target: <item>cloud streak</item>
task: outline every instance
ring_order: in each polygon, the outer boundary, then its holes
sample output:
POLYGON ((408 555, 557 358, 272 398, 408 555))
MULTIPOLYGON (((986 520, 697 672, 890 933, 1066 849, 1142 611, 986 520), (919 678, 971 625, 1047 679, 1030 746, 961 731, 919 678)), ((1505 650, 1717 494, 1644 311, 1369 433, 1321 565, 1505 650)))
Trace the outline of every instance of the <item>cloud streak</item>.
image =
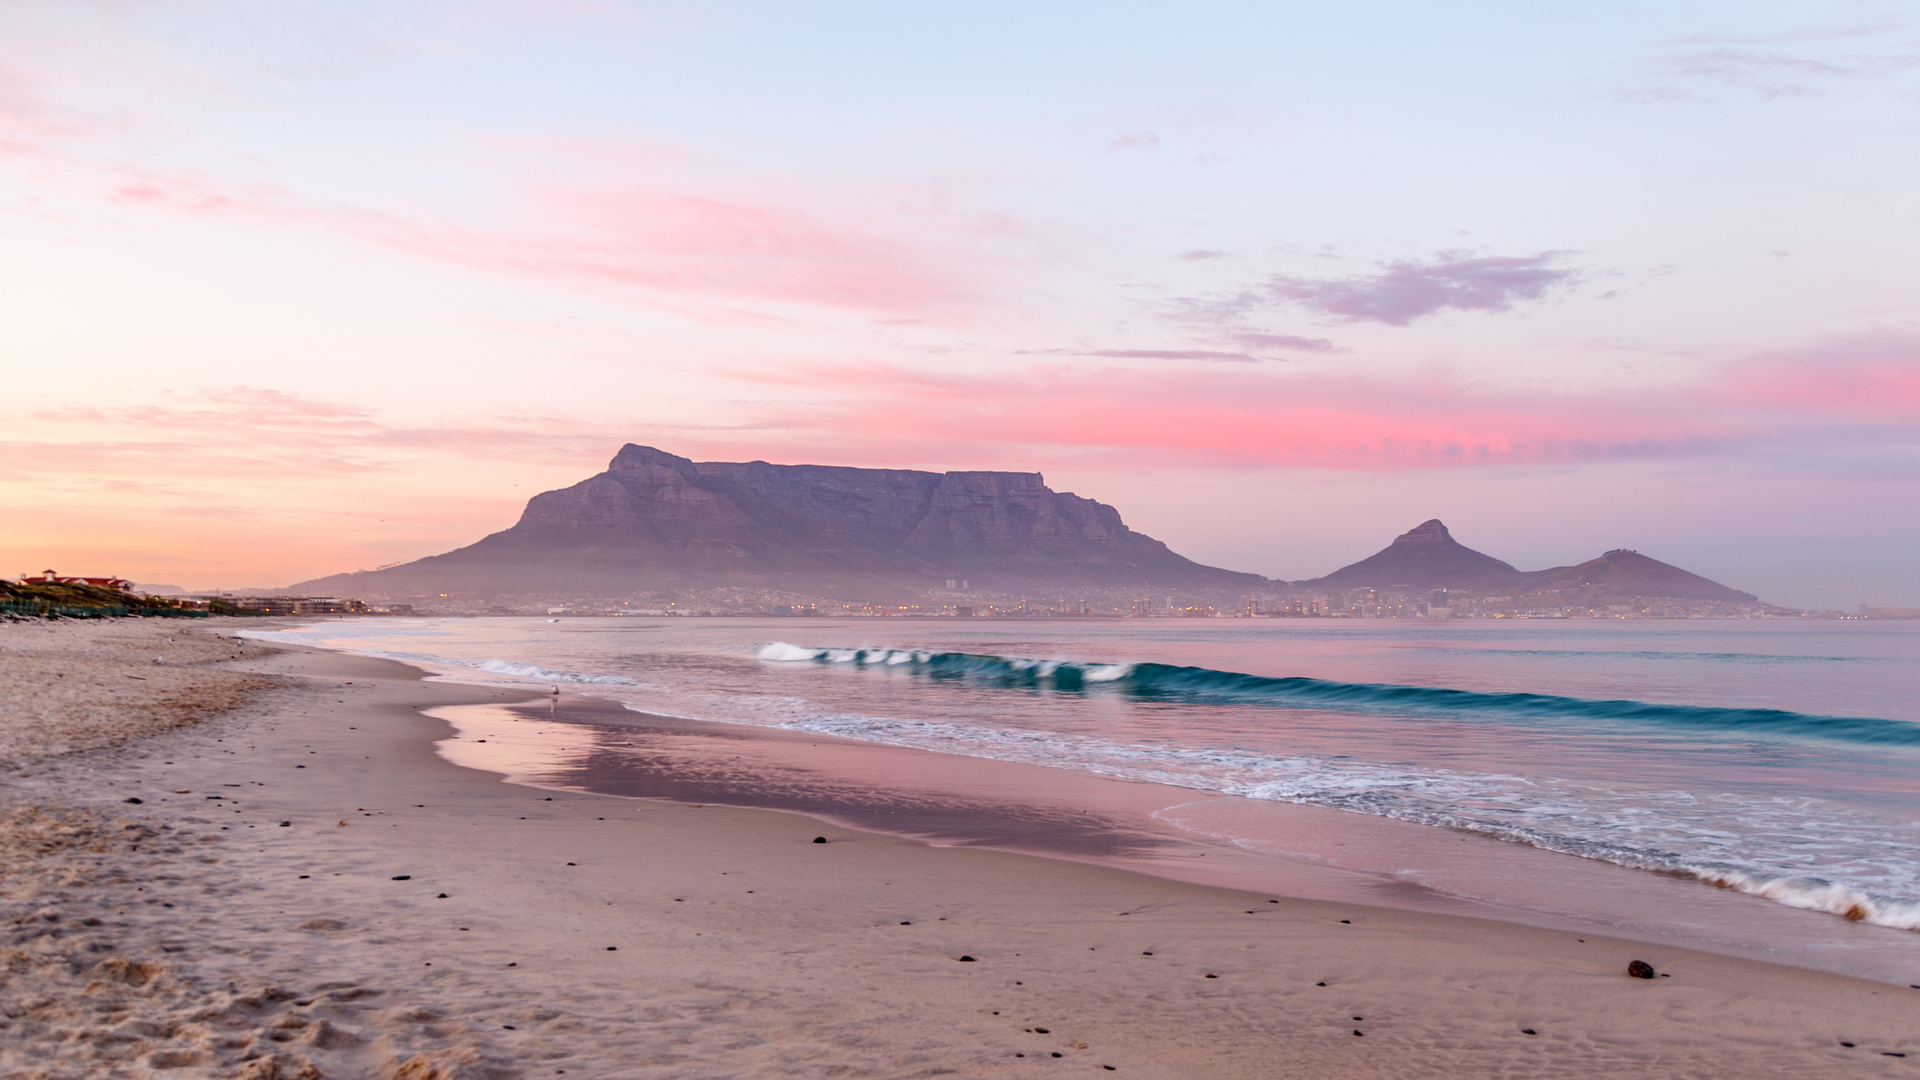
MULTIPOLYGON (((1114 462, 1362 471, 1558 466, 1617 461, 1796 456, 1832 469, 1872 456, 1870 449, 1920 448, 1920 338, 1889 335, 1838 340, 1801 350, 1751 357, 1698 381, 1667 387, 1550 394, 1480 389, 1441 371, 1420 378, 1217 370, 1188 372, 1040 365, 992 376, 941 375, 889 367, 853 367, 814 374, 848 389, 830 403, 760 409, 756 440, 858 453, 873 461, 904 453, 923 461, 930 445, 1039 461, 1065 454, 1114 462)), ((749 378, 780 384, 789 376, 768 374, 749 378)))

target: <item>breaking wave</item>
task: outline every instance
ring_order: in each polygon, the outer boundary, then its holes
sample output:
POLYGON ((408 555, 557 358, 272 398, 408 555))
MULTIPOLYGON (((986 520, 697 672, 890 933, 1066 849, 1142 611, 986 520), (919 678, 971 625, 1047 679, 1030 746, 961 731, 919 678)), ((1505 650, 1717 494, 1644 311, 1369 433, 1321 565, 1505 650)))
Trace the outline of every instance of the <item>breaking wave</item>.
POLYGON ((1670 726, 1743 735, 1822 739, 1860 745, 1920 747, 1920 723, 1868 717, 1823 716, 1775 709, 1692 706, 1625 700, 1603 700, 1525 693, 1494 693, 1447 688, 1343 682, 1301 677, 1266 677, 1198 667, 1142 663, 1090 663, 923 650, 879 648, 811 648, 776 642, 761 647, 757 655, 763 661, 833 663, 895 667, 907 665, 929 677, 982 680, 1010 686, 1044 686, 1067 692, 1101 689, 1143 699, 1198 704, 1237 704, 1435 716, 1485 715, 1508 719, 1561 719, 1670 726))
MULTIPOLYGON (((1685 791, 1617 791, 1547 778, 1475 773, 1310 755, 1265 754, 1245 749, 1126 744, 1068 732, 843 714, 810 716, 780 725, 853 739, 1054 767, 1261 800, 1315 805, 1464 831, 1621 866, 1696 880, 1791 906, 1896 929, 1920 930, 1920 877, 1891 868, 1920 866, 1920 853, 1909 838, 1810 799, 1789 804, 1721 795, 1701 799, 1685 791), (1757 849, 1736 834, 1772 839, 1757 849), (1729 832, 1729 813, 1742 825, 1729 832)), ((909 649, 829 649, 774 643, 760 648, 758 658, 775 663, 845 664, 1002 684, 1205 704, 1330 708, 1390 713, 1494 714, 1687 725, 1699 729, 1814 737, 1880 745, 1920 745, 1920 725, 1888 720, 1815 716, 1778 710, 1728 709, 1266 677, 1156 664, 1096 664, 909 649)))

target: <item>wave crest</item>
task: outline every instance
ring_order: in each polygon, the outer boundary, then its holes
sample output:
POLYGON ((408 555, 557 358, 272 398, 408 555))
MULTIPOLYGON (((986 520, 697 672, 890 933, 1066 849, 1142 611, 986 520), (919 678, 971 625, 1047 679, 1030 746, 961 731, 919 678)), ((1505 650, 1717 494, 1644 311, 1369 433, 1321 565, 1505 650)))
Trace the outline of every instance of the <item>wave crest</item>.
POLYGON ((1586 699, 1527 693, 1495 693, 1438 687, 1338 682, 1311 678, 1259 676, 1200 667, 1142 663, 1095 663, 893 648, 809 648, 775 641, 758 649, 758 659, 775 662, 849 663, 861 666, 905 666, 937 678, 968 678, 1014 686, 1046 685, 1068 693, 1101 686, 1145 700, 1315 708, 1409 715, 1483 715, 1509 719, 1557 719, 1659 725, 1760 736, 1811 738, 1867 745, 1920 747, 1920 723, 1882 718, 1825 716, 1776 709, 1691 706, 1629 700, 1586 699))

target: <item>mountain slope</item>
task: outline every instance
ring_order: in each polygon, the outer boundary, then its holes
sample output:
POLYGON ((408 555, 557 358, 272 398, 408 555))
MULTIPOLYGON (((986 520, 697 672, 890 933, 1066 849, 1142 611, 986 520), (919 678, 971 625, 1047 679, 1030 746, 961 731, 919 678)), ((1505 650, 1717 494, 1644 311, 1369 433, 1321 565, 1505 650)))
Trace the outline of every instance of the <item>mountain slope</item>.
POLYGON ((1528 601, 1573 603, 1598 600, 1608 597, 1640 597, 1719 601, 1734 603, 1757 603, 1756 597, 1627 549, 1615 549, 1585 563, 1524 574, 1514 585, 1515 591, 1528 601))
POLYGON ((388 569, 324 578, 292 586, 301 592, 399 596, 614 592, 722 584, 755 585, 802 590, 867 585, 937 586, 948 578, 966 578, 976 588, 1029 589, 1138 583, 1245 588, 1264 583, 1262 577, 1203 566, 1175 554, 1159 541, 1128 529, 1114 507, 1050 489, 1038 473, 947 472, 694 461, 630 443, 615 456, 606 471, 571 487, 534 496, 516 525, 458 550, 388 569))
POLYGON ((1501 588, 1521 575, 1512 565, 1459 544, 1441 521, 1433 518, 1397 537, 1385 550, 1302 585, 1331 588, 1407 586, 1414 588, 1501 588))

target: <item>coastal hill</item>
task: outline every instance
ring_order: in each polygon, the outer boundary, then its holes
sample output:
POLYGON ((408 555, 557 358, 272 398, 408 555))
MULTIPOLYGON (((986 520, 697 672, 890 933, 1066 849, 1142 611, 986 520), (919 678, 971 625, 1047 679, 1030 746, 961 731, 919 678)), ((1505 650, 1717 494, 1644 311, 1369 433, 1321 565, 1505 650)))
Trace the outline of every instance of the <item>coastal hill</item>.
POLYGON ((1442 522, 1433 518, 1400 535, 1384 550, 1305 584, 1333 589, 1366 586, 1402 586, 1418 588, 1471 588, 1483 585, 1502 588, 1521 574, 1510 564, 1466 547, 1455 540, 1442 522))
POLYGON ((1608 596, 1626 596, 1719 601, 1731 603, 1758 603, 1757 597, 1629 550, 1617 549, 1575 566, 1555 568, 1522 575, 1515 591, 1546 606, 1556 602, 1574 604, 1594 602, 1608 596))
POLYGON ((1524 572, 1503 561, 1459 544, 1440 520, 1432 519, 1397 537, 1385 550, 1314 580, 1296 583, 1297 587, 1333 590, 1361 587, 1459 590, 1471 593, 1499 593, 1512 598, 1518 606, 1546 607, 1586 605, 1631 597, 1714 601, 1739 604, 1758 603, 1756 597, 1630 550, 1616 549, 1577 565, 1524 572))
POLYGON ((875 586, 940 587, 949 579, 965 579, 972 588, 1008 590, 1133 585, 1250 589, 1266 584, 1264 577, 1200 565, 1126 526, 1114 507, 1047 487, 1040 473, 924 471, 697 461, 631 443, 619 450, 606 471, 571 487, 534 496, 516 525, 457 550, 390 568, 322 578, 291 587, 306 594, 412 596, 614 592, 722 585, 756 585, 783 589, 836 591, 875 586))

